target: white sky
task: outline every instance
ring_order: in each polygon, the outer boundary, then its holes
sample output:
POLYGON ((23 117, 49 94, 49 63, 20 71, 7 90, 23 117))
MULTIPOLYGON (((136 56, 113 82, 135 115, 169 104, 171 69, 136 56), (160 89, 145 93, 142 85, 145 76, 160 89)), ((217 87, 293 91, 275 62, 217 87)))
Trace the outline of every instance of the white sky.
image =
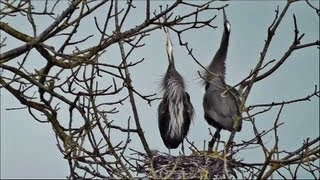
MULTIPOLYGON (((50 124, 42 124, 32 119, 27 110, 7 111, 6 108, 19 107, 19 102, 5 90, 1 88, 1 178, 63 178, 69 174, 68 165, 57 148, 54 134, 50 124)), ((259 58, 267 32, 267 28, 275 16, 274 10, 278 4, 281 10, 284 6, 285 1, 244 1, 236 2, 232 1, 226 11, 232 27, 227 65, 227 83, 231 85, 238 83, 253 69, 259 58)), ((313 92, 315 84, 319 85, 319 50, 315 47, 294 52, 281 68, 274 74, 254 86, 248 100, 247 105, 266 103, 274 101, 284 101, 304 97, 313 92)), ((165 72, 167 65, 164 34, 159 30, 151 34, 145 41, 145 47, 133 54, 131 61, 139 61, 142 57, 146 59, 143 63, 131 69, 133 80, 133 85, 144 94, 158 93, 160 78, 165 72)), ((289 150, 297 149, 307 137, 313 138, 319 136, 319 100, 314 98, 309 102, 304 102, 285 106, 280 121, 285 123, 280 129, 280 147, 285 147, 289 150)), ((208 139, 208 125, 203 117, 202 100, 204 90, 198 78, 197 71, 201 69, 187 54, 184 48, 179 46, 176 35, 171 33, 173 39, 174 53, 177 69, 183 76, 186 82, 196 114, 194 121, 191 126, 188 137, 201 149, 204 139, 208 139)), ((292 14, 296 15, 300 32, 306 34, 301 43, 312 42, 319 39, 319 17, 303 2, 299 2, 292 5, 277 31, 267 55, 266 61, 280 58, 288 48, 294 37, 293 21, 292 14)), ((203 65, 208 65, 219 45, 222 31, 221 26, 221 12, 217 12, 218 17, 213 24, 220 26, 215 30, 209 29, 195 30, 184 35, 184 39, 193 47, 195 56, 200 60, 203 65)), ((158 132, 157 113, 157 106, 159 102, 154 102, 150 108, 146 102, 136 97, 138 104, 138 109, 142 125, 151 148, 162 151, 167 152, 158 132)), ((278 109, 276 109, 256 118, 257 126, 261 130, 272 126, 278 109)), ((30 25, 20 18, 11 18, 3 21, 31 35, 30 25), (29 28, 24 29, 25 25, 29 28)), ((235 141, 247 140, 253 135, 249 123, 245 123, 242 132, 237 134, 235 141)), ((248 161, 254 161, 263 157, 259 154, 249 151, 238 156, 248 161)), ((126 120, 131 111, 127 106, 119 107, 121 113, 110 118, 126 120)), ((30 67, 42 67, 46 61, 37 59, 38 55, 34 54, 30 60, 30 67)), ((135 10, 137 14, 129 16, 127 28, 137 23, 139 13, 135 10)), ((48 22, 44 18, 36 20, 42 30, 48 22)), ((15 41, 9 42, 7 49, 1 50, 3 52, 22 43, 15 41)), ((81 28, 81 33, 87 34, 91 32, 93 27, 88 24, 86 28, 81 28)), ((222 132, 221 137, 224 141, 229 136, 229 132, 222 132)), ((119 56, 114 57, 110 54, 110 59, 120 62, 119 56)), ((140 148, 138 141, 133 141, 133 146, 138 149, 140 148)), ((59 45, 59 41, 49 41, 50 45, 59 45)), ((87 19, 89 23, 94 23, 93 18, 87 19)), ((299 177, 307 177, 303 172, 299 177)), ((211 17, 212 13, 204 16, 211 17)), ((142 5, 142 1, 135 4, 142 5)), ((172 152, 177 153, 178 150, 172 152)))

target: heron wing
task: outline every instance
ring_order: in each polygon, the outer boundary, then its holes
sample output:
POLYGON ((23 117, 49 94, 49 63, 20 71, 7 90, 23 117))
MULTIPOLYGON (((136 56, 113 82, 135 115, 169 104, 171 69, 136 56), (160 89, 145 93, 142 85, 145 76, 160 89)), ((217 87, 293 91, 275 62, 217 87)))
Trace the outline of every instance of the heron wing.
POLYGON ((162 139, 165 139, 166 131, 167 127, 168 129, 168 124, 170 120, 169 110, 168 109, 168 105, 165 103, 168 101, 162 100, 159 105, 158 110, 158 125, 162 139))
POLYGON ((214 123, 218 123, 223 129, 226 129, 230 131, 233 129, 233 124, 236 119, 240 117, 239 104, 240 100, 237 94, 231 93, 230 92, 223 94, 224 90, 220 88, 210 84, 205 93, 203 101, 203 105, 206 119, 207 119, 208 123, 214 125, 214 123), (214 122, 208 122, 210 121, 216 121, 214 122))
POLYGON ((194 109, 191 103, 189 94, 186 92, 185 91, 184 102, 184 124, 185 122, 184 129, 184 137, 186 136, 189 130, 190 124, 193 118, 194 113, 194 109))

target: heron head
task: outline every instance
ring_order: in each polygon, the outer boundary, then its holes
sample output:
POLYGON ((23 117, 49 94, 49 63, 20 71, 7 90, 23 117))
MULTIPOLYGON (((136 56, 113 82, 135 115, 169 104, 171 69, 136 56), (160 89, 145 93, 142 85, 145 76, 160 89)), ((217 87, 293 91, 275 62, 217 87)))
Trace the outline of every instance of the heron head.
POLYGON ((173 47, 170 36, 169 31, 167 27, 164 27, 164 30, 166 34, 166 49, 168 56, 169 62, 173 62, 173 47))
POLYGON ((223 17, 225 32, 226 30, 229 34, 231 30, 231 25, 227 18, 224 8, 223 9, 223 17))

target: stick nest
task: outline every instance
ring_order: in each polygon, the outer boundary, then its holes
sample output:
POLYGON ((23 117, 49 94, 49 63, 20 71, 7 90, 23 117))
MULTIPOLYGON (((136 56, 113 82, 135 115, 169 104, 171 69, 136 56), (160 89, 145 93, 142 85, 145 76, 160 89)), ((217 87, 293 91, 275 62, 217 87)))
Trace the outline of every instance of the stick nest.
POLYGON ((145 157, 145 162, 142 168, 149 178, 160 179, 168 178, 169 179, 223 179, 225 178, 230 179, 234 173, 232 169, 232 165, 233 163, 221 154, 213 152, 210 153, 206 152, 195 153, 188 156, 173 156, 155 151, 152 158, 145 157))

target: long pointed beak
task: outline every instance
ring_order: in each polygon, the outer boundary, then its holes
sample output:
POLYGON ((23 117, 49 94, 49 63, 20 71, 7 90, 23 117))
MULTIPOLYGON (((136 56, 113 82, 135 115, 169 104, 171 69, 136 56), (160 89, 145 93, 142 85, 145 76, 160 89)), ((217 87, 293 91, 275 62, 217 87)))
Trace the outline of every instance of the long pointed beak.
POLYGON ((167 27, 163 27, 164 29, 165 34, 166 32, 166 41, 168 47, 169 43, 172 47, 172 44, 170 36, 169 31, 167 27))
POLYGON ((170 36, 169 31, 170 30, 166 27, 163 27, 164 31, 166 34, 166 49, 168 56, 170 62, 173 62, 173 47, 170 36))
POLYGON ((223 17, 224 25, 226 29, 226 31, 230 32, 231 28, 230 22, 228 21, 225 11, 224 7, 223 10, 223 17))
POLYGON ((228 21, 225 11, 224 7, 223 10, 223 18, 224 22, 227 22, 228 21))

